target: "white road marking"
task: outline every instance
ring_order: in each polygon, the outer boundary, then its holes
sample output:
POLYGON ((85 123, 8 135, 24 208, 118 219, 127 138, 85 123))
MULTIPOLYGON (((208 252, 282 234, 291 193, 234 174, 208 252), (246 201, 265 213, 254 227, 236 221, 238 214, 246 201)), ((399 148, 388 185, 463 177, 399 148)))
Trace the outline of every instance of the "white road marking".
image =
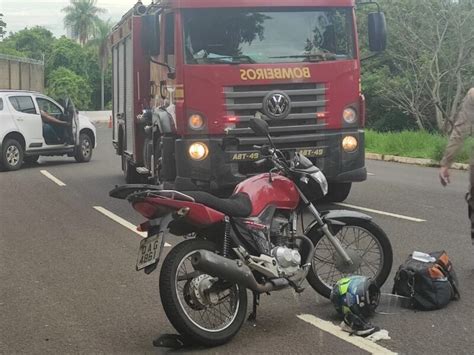
MULTIPOLYGON (((139 235, 143 238, 144 238, 148 237, 146 232, 141 232, 137 231, 136 226, 124 219, 110 211, 100 206, 94 206, 93 208, 99 212, 103 214, 114 221, 120 224, 126 228, 134 232, 139 235)), ((165 243, 165 247, 170 247, 171 245, 167 243, 165 243)))
POLYGON ((372 354, 397 354, 369 340, 356 336, 352 336, 348 333, 343 331, 340 327, 332 323, 318 318, 312 315, 308 314, 304 314, 296 316, 300 319, 326 332, 355 346, 372 354))
POLYGON ((67 185, 60 180, 54 176, 46 170, 40 170, 41 173, 49 179, 56 183, 58 185, 62 187, 67 185))
POLYGON ((407 216, 392 213, 373 209, 342 203, 335 203, 335 204, 343 207, 355 209, 367 212, 383 215, 392 217, 400 219, 408 220, 409 221, 421 223, 422 222, 426 222, 426 220, 407 216))
POLYGON ((373 173, 367 173, 368 176, 375 176, 375 174, 373 173))

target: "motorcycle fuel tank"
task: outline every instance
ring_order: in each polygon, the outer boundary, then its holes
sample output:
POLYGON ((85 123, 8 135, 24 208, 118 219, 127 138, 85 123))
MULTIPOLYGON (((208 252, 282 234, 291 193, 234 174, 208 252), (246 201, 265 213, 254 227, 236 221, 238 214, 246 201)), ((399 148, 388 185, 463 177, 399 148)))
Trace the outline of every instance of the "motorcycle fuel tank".
POLYGON ((257 216, 269 205, 273 205, 278 209, 286 209, 291 210, 296 209, 300 201, 300 197, 295 185, 291 180, 283 176, 275 174, 270 175, 269 173, 257 175, 246 180, 237 185, 234 193, 246 193, 250 198, 252 205, 252 217, 257 216))

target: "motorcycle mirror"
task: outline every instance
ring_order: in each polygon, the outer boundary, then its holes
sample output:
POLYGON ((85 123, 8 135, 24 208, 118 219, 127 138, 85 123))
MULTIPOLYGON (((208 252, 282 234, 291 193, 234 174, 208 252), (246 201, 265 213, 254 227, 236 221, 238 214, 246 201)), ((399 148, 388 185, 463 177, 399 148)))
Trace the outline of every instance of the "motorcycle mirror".
POLYGON ((267 122, 260 118, 256 117, 252 118, 251 119, 249 125, 252 130, 257 134, 263 136, 268 136, 269 134, 269 127, 267 123, 267 122))

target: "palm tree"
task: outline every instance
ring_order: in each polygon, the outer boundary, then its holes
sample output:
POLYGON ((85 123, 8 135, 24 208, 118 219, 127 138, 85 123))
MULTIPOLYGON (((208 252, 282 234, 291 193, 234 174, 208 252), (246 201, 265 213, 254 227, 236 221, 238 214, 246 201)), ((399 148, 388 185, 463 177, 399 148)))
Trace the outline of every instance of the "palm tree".
POLYGON ((104 110, 104 81, 105 73, 107 69, 109 62, 110 47, 109 46, 108 37, 112 29, 113 25, 110 19, 105 21, 101 20, 97 21, 96 26, 96 30, 94 34, 94 38, 89 43, 92 45, 97 46, 98 50, 99 58, 99 65, 101 72, 101 109, 104 110))
POLYGON ((107 10, 96 7, 97 0, 70 0, 70 5, 62 9, 62 10, 66 15, 64 19, 64 24, 71 32, 73 38, 77 39, 82 46, 93 36, 96 31, 98 22, 101 19, 97 16, 107 10))

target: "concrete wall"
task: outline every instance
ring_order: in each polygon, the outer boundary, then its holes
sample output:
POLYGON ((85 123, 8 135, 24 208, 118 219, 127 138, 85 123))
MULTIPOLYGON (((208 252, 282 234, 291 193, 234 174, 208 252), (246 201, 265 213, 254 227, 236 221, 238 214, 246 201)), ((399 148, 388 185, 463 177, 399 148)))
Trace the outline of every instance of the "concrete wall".
POLYGON ((35 61, 21 58, 17 58, 0 55, 0 89, 31 90, 40 92, 44 92, 44 66, 42 63, 35 61))
POLYGON ((108 122, 112 114, 112 111, 79 111, 80 114, 86 116, 93 122, 108 122))

